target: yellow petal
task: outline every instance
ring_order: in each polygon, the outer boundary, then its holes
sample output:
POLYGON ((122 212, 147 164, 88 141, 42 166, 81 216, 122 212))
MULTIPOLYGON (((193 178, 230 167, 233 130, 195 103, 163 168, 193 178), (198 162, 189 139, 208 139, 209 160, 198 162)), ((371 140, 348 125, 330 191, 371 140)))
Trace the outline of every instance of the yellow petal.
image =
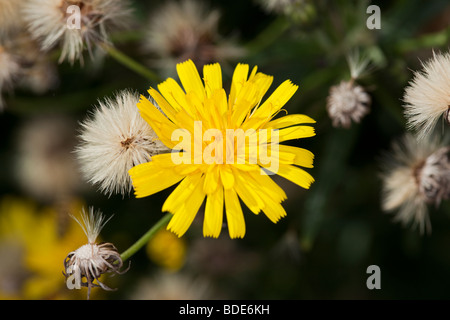
POLYGON ((247 80, 249 69, 249 65, 247 64, 243 64, 239 63, 236 67, 233 74, 232 81, 229 98, 229 109, 231 110, 234 105, 236 101, 236 98, 240 91, 243 86, 247 80))
POLYGON ((310 151, 306 149, 296 147, 292 146, 282 145, 278 145, 280 157, 281 158, 285 155, 289 155, 293 157, 293 161, 289 163, 294 164, 300 166, 309 168, 313 168, 314 154, 310 151))
POLYGON ((290 181, 306 189, 309 189, 310 185, 314 182, 314 178, 308 173, 304 170, 300 168, 290 165, 284 165, 280 164, 280 165, 277 172, 275 173, 290 181))
POLYGON ((163 190, 175 184, 181 180, 184 176, 175 173, 174 170, 161 168, 161 167, 156 165, 152 162, 148 162, 136 166, 130 169, 129 172, 134 188, 136 197, 140 198, 148 196, 163 190))
POLYGON ((213 193, 217 190, 218 187, 220 182, 219 177, 219 171, 217 166, 209 166, 208 170, 205 174, 205 181, 203 189, 206 194, 209 195, 213 193))
POLYGON ((175 125, 159 110, 146 98, 142 95, 140 101, 137 105, 141 115, 143 118, 151 127, 155 132, 162 143, 171 149, 175 144, 171 139, 171 135, 173 131, 177 129, 177 126, 175 125))
POLYGON ((229 234, 231 238, 243 238, 245 234, 245 223, 241 206, 237 195, 234 189, 224 189, 225 203, 227 222, 229 234))
POLYGON ((187 201, 193 192, 196 186, 199 182, 201 178, 201 173, 196 175, 190 175, 184 178, 180 183, 169 196, 166 200, 163 205, 162 210, 174 214, 182 207, 185 201, 187 201))
POLYGON ((256 105, 260 103, 264 95, 269 88, 273 80, 273 77, 266 75, 262 73, 258 73, 247 81, 242 87, 239 93, 237 94, 234 106, 233 105, 232 123, 239 127, 240 127, 245 118, 250 116, 250 112, 256 105))
POLYGON ((308 116, 301 114, 293 114, 291 115, 287 115, 271 121, 266 124, 263 128, 270 128, 275 129, 284 128, 290 126, 307 123, 313 123, 317 122, 308 116))
POLYGON ((173 232, 180 237, 185 233, 192 223, 197 213, 205 198, 205 194, 202 189, 203 183, 203 177, 197 180, 199 181, 194 181, 190 184, 188 189, 193 191, 188 196, 189 200, 182 203, 178 208, 174 208, 175 212, 167 227, 167 229, 173 232))
POLYGON ((271 117, 283 107, 287 102, 291 98, 298 88, 298 86, 293 84, 290 80, 286 80, 279 86, 261 106, 255 111, 254 115, 256 118, 260 118, 271 117))
MULTIPOLYGON (((280 129, 278 131, 278 142, 282 142, 284 141, 310 137, 315 136, 315 131, 314 127, 308 126, 293 126, 295 127, 291 127, 280 129)), ((273 141, 273 139, 269 139, 268 142, 273 141)), ((270 136, 273 137, 273 134, 270 136)))
POLYGON ((225 189, 229 189, 233 187, 235 179, 234 178, 233 172, 231 170, 229 166, 225 165, 226 166, 221 166, 219 172, 220 170, 220 176, 222 184, 223 185, 225 189))
MULTIPOLYGON (((186 99, 185 97, 185 93, 176 81, 172 78, 168 78, 168 79, 158 85, 158 88, 165 100, 171 105, 174 110, 178 112, 187 107, 186 99)), ((156 96, 151 93, 152 97, 156 100, 156 96)))
POLYGON ((272 198, 275 202, 280 203, 288 198, 283 189, 268 175, 253 171, 248 173, 251 178, 247 180, 254 181, 255 188, 258 188, 259 192, 265 195, 263 198, 267 197, 272 198))
POLYGON ((177 64, 176 68, 181 82, 184 88, 186 93, 193 92, 196 94, 199 99, 203 99, 206 95, 205 89, 201 80, 200 76, 196 67, 192 60, 187 60, 187 61, 177 64))
POLYGON ((222 88, 222 73, 221 68, 219 63, 214 63, 216 64, 209 64, 204 66, 203 68, 203 72, 205 87, 207 95, 207 97, 211 97, 216 90, 221 90, 222 88))
POLYGON ((266 198, 265 201, 265 206, 263 210, 264 214, 274 223, 278 223, 279 219, 286 216, 286 212, 281 204, 271 200, 270 198, 266 198))
POLYGON ((238 195, 242 200, 247 207, 255 214, 259 214, 259 213, 264 207, 264 201, 261 199, 260 194, 257 193, 248 182, 248 176, 242 174, 237 175, 237 178, 234 187, 238 195))
POLYGON ((203 235, 206 237, 212 237, 217 238, 220 234, 222 228, 223 220, 223 209, 224 203, 223 188, 219 188, 212 194, 208 195, 206 200, 204 220, 203 227, 203 235))

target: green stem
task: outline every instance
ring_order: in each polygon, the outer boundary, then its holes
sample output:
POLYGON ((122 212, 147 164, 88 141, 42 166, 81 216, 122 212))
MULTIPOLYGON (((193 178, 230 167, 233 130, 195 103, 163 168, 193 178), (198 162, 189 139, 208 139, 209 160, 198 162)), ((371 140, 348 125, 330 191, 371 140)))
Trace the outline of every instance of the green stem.
POLYGON ((162 79, 155 73, 136 61, 131 58, 112 46, 107 44, 103 44, 104 50, 113 58, 123 65, 147 79, 156 83, 161 82, 162 79))
POLYGON ((167 224, 172 217, 172 213, 168 213, 165 215, 154 225, 139 239, 131 246, 125 251, 121 254, 121 257, 122 261, 125 261, 135 254, 135 253, 148 243, 149 240, 163 227, 167 224))
POLYGON ((273 42, 277 40, 290 26, 289 21, 283 18, 279 18, 275 20, 265 29, 256 37, 246 45, 246 49, 253 54, 259 53, 267 47, 273 42))

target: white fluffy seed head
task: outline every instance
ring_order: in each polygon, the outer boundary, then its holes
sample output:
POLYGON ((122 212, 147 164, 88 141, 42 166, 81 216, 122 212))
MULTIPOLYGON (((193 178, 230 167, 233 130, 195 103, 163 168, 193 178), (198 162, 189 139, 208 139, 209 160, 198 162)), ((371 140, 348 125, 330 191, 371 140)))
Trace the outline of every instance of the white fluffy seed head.
POLYGON ((413 135, 407 134, 399 141, 393 143, 391 153, 387 154, 382 164, 382 181, 383 185, 382 200, 382 209, 387 212, 396 212, 395 220, 401 222, 405 225, 412 223, 414 227, 418 226, 421 233, 431 232, 431 224, 429 220, 427 204, 433 204, 438 206, 442 200, 450 198, 450 172, 449 149, 436 139, 426 139, 419 142, 413 135))
POLYGON ((342 81, 339 85, 333 86, 330 89, 329 95, 327 99, 327 110, 329 115, 332 120, 332 126, 339 127, 349 128, 352 122, 355 122, 359 123, 362 118, 370 111, 371 98, 370 97, 361 86, 357 85, 352 81, 342 81))
POLYGON ((450 91, 450 52, 444 53, 437 53, 433 52, 433 57, 422 64, 422 70, 416 71, 412 79, 405 90, 403 99, 404 103, 404 113, 407 120, 407 124, 408 128, 416 132, 418 139, 423 139, 430 134, 440 118, 444 116, 445 120, 449 123, 450 91))
POLYGON ((80 137, 81 143, 75 150, 83 176, 91 183, 97 185, 102 192, 109 195, 117 193, 128 194, 132 189, 132 183, 128 172, 133 166, 150 161, 152 156, 168 150, 162 143, 147 122, 142 118, 136 105, 139 101, 139 95, 129 91, 122 91, 113 99, 108 98, 100 102, 93 115, 81 124, 82 130, 80 137))
POLYGON ((28 0, 23 7, 23 16, 29 31, 34 38, 40 41, 42 50, 48 50, 60 44, 62 50, 60 58, 60 62, 66 59, 73 64, 76 59, 83 63, 82 52, 86 47, 91 54, 93 47, 97 44, 108 42, 108 29, 122 28, 126 26, 130 20, 131 12, 128 1, 124 0, 28 0), (79 8, 79 19, 75 14, 76 13, 69 8, 74 5, 79 8), (79 21, 79 28, 72 27, 79 21))

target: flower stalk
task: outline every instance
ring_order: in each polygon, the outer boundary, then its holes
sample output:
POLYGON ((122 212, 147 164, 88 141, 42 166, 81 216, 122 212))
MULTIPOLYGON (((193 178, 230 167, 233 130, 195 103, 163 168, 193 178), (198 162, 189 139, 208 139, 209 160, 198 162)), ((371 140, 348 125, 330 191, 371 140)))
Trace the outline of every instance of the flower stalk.
POLYGON ((122 260, 122 261, 126 261, 128 259, 132 256, 144 246, 145 246, 152 237, 163 227, 168 224, 169 220, 173 217, 171 213, 167 213, 140 238, 132 245, 120 255, 122 260))
POLYGON ((103 42, 102 47, 110 56, 123 65, 133 71, 147 79, 153 82, 160 82, 161 78, 154 72, 150 70, 141 64, 137 62, 119 50, 112 46, 103 42))

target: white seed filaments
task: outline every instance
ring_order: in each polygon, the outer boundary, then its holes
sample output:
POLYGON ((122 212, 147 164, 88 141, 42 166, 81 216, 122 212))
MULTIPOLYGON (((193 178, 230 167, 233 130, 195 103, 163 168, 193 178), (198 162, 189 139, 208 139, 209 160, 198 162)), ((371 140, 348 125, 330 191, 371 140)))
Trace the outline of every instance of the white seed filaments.
POLYGON ((412 130, 416 133, 418 139, 424 139, 431 134, 439 119, 443 117, 449 125, 450 91, 450 52, 444 53, 437 53, 433 52, 433 56, 422 65, 422 69, 414 72, 413 78, 405 89, 403 100, 404 102, 404 114, 406 118, 408 128, 412 130))
POLYGON ((122 271, 123 262, 115 246, 111 243, 97 243, 95 242, 100 232, 109 219, 105 221, 104 217, 101 212, 94 213, 92 206, 87 215, 84 209, 81 216, 83 221, 81 221, 73 217, 82 228, 88 239, 88 243, 82 246, 76 250, 69 253, 64 260, 64 275, 66 279, 66 284, 69 289, 79 289, 86 286, 88 290, 87 298, 89 299, 92 287, 100 287, 105 290, 109 291, 116 290, 110 288, 98 280, 102 274, 109 273, 122 274, 129 270, 128 268, 122 271))
POLYGON ((155 132, 141 116, 136 105, 139 101, 139 96, 130 91, 124 90, 116 95, 115 99, 109 99, 99 102, 99 106, 94 112, 92 117, 87 119, 81 124, 82 128, 80 136, 81 143, 75 150, 81 172, 86 180, 99 187, 100 191, 108 195, 120 193, 124 196, 132 191, 132 185, 128 170, 134 166, 151 160, 152 156, 168 150, 158 138, 155 132))
POLYGON ((128 1, 122 0, 29 0, 24 3, 22 12, 29 31, 34 39, 39 40, 42 50, 46 51, 60 45, 61 51, 60 62, 67 59, 72 65, 77 59, 83 64, 83 57, 82 53, 86 48, 92 56, 93 48, 104 43, 109 43, 109 39, 108 32, 112 29, 122 29, 127 26, 131 16, 131 12, 128 1), (77 7, 77 11, 72 9, 77 7))
POLYGON ((357 80, 368 72, 370 68, 370 60, 367 58, 360 58, 358 50, 347 56, 351 79, 347 81, 342 81, 337 85, 331 87, 327 99, 327 111, 334 127, 342 127, 348 129, 353 122, 358 123, 370 112, 371 98, 364 88, 356 83, 357 80))
POLYGON ((418 171, 416 175, 417 183, 419 186, 419 190, 426 202, 438 206, 442 200, 447 200, 450 196, 450 147, 442 147, 426 158, 422 166, 417 168, 418 171))
POLYGON ((405 225, 412 223, 413 227, 418 226, 421 233, 432 231, 427 206, 432 205, 438 207, 442 201, 450 198, 450 148, 430 139, 419 141, 411 135, 406 135, 401 141, 393 144, 392 151, 384 161, 382 179, 383 184, 382 209, 387 212, 395 212, 395 219, 405 225))

